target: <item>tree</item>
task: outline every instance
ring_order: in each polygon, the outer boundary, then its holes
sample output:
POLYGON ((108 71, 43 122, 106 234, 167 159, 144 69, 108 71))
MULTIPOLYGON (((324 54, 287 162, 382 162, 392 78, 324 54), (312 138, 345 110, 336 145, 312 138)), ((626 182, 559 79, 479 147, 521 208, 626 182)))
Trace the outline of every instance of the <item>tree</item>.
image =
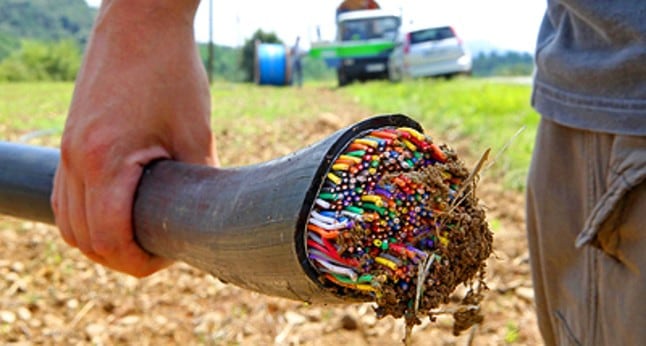
POLYGON ((500 76, 531 75, 533 68, 533 58, 529 53, 523 52, 515 52, 511 51, 503 52, 496 52, 494 51, 487 54, 481 52, 473 59, 473 74, 476 76, 500 76))
POLYGON ((244 73, 244 81, 249 82, 254 82, 255 58, 255 42, 258 41, 262 43, 283 43, 278 37, 275 33, 268 33, 264 32, 260 29, 258 29, 251 38, 247 40, 243 46, 242 51, 242 56, 240 62, 240 68, 244 73))
POLYGON ((19 40, 14 37, 6 34, 0 33, 0 62, 5 58, 10 55, 12 51, 17 50, 20 46, 19 40))
POLYGON ((84 0, 0 0, 0 80, 4 81, 43 80, 74 80, 81 60, 81 52, 87 40, 97 11, 90 8, 84 0))
MULTIPOLYGON (((214 61, 213 78, 216 80, 223 80, 231 82, 239 82, 243 81, 243 71, 240 70, 241 49, 214 44, 214 61)), ((208 44, 204 43, 199 43, 199 50, 204 66, 206 67, 208 56, 208 44)))
POLYGON ((31 39, 47 41, 56 41, 70 37, 77 41, 80 45, 84 45, 90 32, 97 11, 92 9, 82 0, 1 0, 0 5, 0 33, 22 39, 31 39))
POLYGON ((81 61, 81 53, 77 43, 71 39, 55 42, 29 41, 23 41, 20 49, 15 51, 8 57, 0 62, 0 81, 41 81, 45 80, 62 81, 73 81, 80 67, 81 61))

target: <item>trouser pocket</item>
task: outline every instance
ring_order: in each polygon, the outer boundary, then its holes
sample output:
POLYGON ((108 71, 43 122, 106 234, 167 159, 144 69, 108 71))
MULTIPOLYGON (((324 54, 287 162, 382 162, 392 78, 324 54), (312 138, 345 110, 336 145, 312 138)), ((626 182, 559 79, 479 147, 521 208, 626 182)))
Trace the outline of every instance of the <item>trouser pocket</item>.
MULTIPOLYGON (((636 264, 621 251, 622 243, 640 238, 640 234, 630 234, 628 230, 623 230, 622 225, 634 216, 630 215, 636 196, 643 193, 639 187, 646 180, 646 138, 631 136, 616 136, 613 143, 608 164, 605 192, 596 203, 586 221, 583 229, 576 239, 576 246, 580 247, 589 244, 597 247, 607 254, 625 265, 632 270, 637 270, 636 264)), ((640 215, 640 219, 646 219, 646 215, 640 215)), ((641 213, 646 213, 643 209, 641 213)))
POLYGON ((646 302, 644 295, 646 286, 646 137, 615 136, 606 169, 606 183, 600 198, 596 202, 584 225, 583 231, 577 236, 576 247, 592 246, 599 250, 589 249, 591 253, 596 253, 593 264, 595 273, 592 305, 596 306, 589 331, 594 333, 594 345, 642 345, 646 337, 646 302))

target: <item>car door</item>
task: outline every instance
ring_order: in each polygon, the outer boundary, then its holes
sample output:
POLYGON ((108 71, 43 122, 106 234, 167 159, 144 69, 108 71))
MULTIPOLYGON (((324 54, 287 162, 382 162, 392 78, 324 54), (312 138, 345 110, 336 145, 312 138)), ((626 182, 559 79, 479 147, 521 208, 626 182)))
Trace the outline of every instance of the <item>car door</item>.
POLYGON ((462 51, 459 40, 450 27, 438 27, 436 28, 430 28, 413 32, 410 35, 410 45, 409 62, 411 73, 416 76, 424 76, 434 74, 444 62, 454 60, 458 58, 462 55, 462 51))

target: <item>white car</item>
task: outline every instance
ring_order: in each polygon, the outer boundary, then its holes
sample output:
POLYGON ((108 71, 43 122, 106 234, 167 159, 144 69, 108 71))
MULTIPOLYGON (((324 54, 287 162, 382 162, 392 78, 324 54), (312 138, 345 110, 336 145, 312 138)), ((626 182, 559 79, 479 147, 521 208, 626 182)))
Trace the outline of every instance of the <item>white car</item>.
POLYGON ((390 54, 388 68, 389 76, 392 81, 398 81, 405 77, 410 78, 438 76, 450 77, 459 74, 470 75, 472 67, 472 58, 451 26, 438 26, 405 32, 400 35, 393 50, 390 54))

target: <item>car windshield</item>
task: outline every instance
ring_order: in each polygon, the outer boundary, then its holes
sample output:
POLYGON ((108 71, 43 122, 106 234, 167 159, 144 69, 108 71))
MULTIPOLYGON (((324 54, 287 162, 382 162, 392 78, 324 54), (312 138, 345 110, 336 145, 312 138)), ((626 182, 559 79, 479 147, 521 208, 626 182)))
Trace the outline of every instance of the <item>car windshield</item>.
POLYGON ((387 39, 391 40, 395 38, 399 24, 398 18, 394 17, 378 17, 380 18, 358 19, 345 21, 340 24, 341 36, 342 41, 364 40, 371 39, 387 39))
POLYGON ((436 41, 455 37, 453 30, 449 27, 439 27, 437 28, 433 28, 411 32, 410 35, 410 43, 413 44, 431 41, 436 41))

